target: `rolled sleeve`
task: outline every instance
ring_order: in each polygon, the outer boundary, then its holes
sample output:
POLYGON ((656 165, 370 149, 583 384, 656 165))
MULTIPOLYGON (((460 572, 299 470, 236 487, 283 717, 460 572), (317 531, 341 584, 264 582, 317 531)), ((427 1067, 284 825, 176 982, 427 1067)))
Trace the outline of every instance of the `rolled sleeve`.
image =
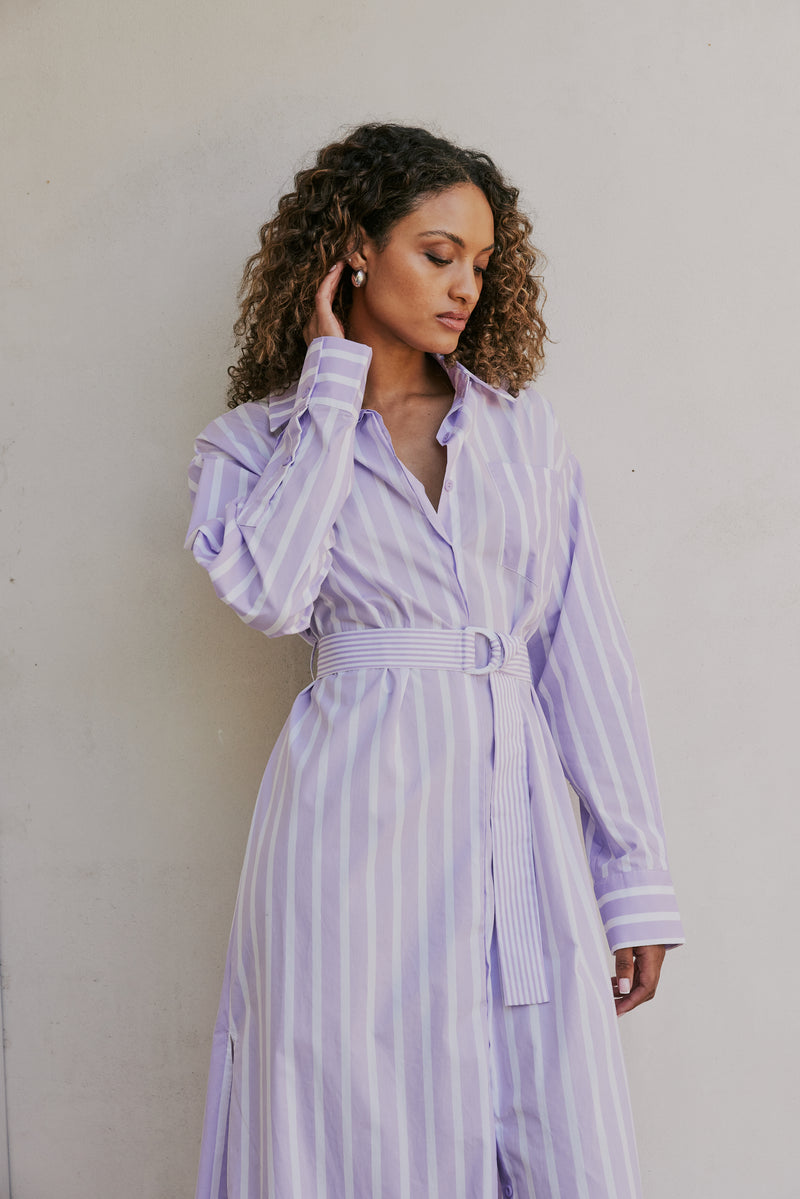
POLYGON ((299 381, 284 396, 272 397, 268 403, 243 404, 213 422, 198 439, 189 474, 194 504, 187 542, 198 562, 205 567, 220 598, 235 609, 244 621, 270 636, 305 630, 328 567, 336 520, 353 484, 355 431, 371 357, 371 348, 345 339, 322 337, 310 343, 299 381))
POLYGON ((350 430, 355 425, 361 405, 372 352, 366 345, 330 337, 320 337, 310 344, 291 410, 287 414, 280 401, 270 404, 270 424, 272 428, 289 416, 272 459, 240 509, 237 523, 241 526, 256 528, 264 522, 273 498, 294 465, 305 443, 318 441, 322 448, 328 449, 342 430, 350 430), (318 433, 317 439, 308 434, 318 433))

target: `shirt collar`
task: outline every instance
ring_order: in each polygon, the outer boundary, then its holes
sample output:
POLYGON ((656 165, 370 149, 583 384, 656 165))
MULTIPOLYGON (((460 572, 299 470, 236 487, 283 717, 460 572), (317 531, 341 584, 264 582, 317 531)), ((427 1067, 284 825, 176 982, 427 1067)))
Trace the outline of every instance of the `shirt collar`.
POLYGON ((498 388, 494 388, 467 369, 462 363, 456 362, 452 365, 447 365, 442 355, 432 355, 448 376, 455 393, 451 407, 436 436, 442 445, 448 443, 459 433, 466 435, 470 429, 475 415, 475 398, 481 393, 496 399, 500 397, 513 401, 514 397, 498 388))
MULTIPOLYGON (((462 363, 446 364, 442 354, 432 355, 446 373, 454 389, 455 395, 451 413, 453 417, 462 406, 471 385, 493 396, 498 396, 513 403, 518 398, 501 388, 493 387, 467 369, 462 363)), ((286 392, 277 397, 269 399, 267 404, 270 433, 276 433, 286 424, 294 413, 296 408, 300 411, 306 406, 307 398, 298 403, 298 383, 293 383, 286 392)))
POLYGON ((513 403, 518 398, 501 388, 492 386, 470 371, 461 362, 455 362, 451 367, 444 362, 444 356, 440 354, 434 354, 433 356, 446 372, 455 391, 455 398, 462 403, 470 383, 475 387, 494 396, 498 396, 513 403))

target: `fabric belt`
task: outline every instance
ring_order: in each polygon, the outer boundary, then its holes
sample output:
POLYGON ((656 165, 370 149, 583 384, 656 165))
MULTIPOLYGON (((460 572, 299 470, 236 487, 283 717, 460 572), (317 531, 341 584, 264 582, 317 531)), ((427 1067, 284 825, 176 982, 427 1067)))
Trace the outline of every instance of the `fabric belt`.
POLYGON ((321 637, 315 647, 317 679, 341 671, 369 668, 399 668, 449 670, 488 677, 494 716, 494 763, 491 811, 495 916, 503 998, 505 1006, 545 1003, 549 998, 545 969, 535 877, 526 745, 522 715, 522 699, 517 680, 532 681, 526 643, 512 635, 474 626, 461 629, 430 630, 408 629, 370 629, 340 632, 321 637))

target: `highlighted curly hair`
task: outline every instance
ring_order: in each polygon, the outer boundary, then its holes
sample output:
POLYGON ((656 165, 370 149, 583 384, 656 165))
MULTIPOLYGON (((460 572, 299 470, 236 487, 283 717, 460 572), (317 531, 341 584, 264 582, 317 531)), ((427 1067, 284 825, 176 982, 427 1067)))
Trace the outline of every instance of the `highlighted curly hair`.
MULTIPOLYGON (((353 130, 347 137, 320 150, 313 166, 295 175, 295 190, 281 197, 276 216, 260 228, 260 249, 247 260, 240 290, 241 314, 234 327, 241 356, 230 369, 229 407, 285 391, 299 376, 307 348, 302 331, 313 311, 317 291, 329 268, 360 246, 363 231, 381 251, 389 241, 393 225, 416 208, 427 197, 468 181, 481 189, 493 212, 496 248, 484 277, 482 293, 454 353, 444 359, 450 366, 457 360, 491 385, 504 387, 514 396, 542 370, 547 332, 542 315, 545 294, 540 275, 533 274, 543 258, 530 242, 531 222, 517 207, 518 190, 509 185, 487 154, 460 148, 422 128, 370 122, 353 130)), ((346 271, 333 308, 346 330, 353 288, 346 271)))

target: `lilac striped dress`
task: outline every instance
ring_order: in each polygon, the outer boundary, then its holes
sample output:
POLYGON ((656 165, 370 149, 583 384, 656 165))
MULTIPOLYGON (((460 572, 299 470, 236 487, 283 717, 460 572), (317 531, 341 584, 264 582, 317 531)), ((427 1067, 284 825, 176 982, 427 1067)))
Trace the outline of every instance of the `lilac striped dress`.
POLYGON ((298 384, 271 402, 244 404, 213 421, 199 438, 189 475, 195 506, 187 541, 223 601, 266 636, 299 633, 315 646, 315 679, 298 697, 270 758, 256 805, 236 904, 213 1048, 197 1199, 557 1199, 628 1199, 641 1195, 633 1132, 599 911, 609 947, 681 943, 645 720, 629 646, 603 570, 584 499, 580 471, 545 400, 532 388, 515 399, 460 367, 446 368, 456 395, 437 436, 448 452, 439 509, 396 456, 380 415, 361 406, 371 351, 361 344, 325 336, 311 343, 298 384), (580 796, 584 847, 564 778, 580 796))

